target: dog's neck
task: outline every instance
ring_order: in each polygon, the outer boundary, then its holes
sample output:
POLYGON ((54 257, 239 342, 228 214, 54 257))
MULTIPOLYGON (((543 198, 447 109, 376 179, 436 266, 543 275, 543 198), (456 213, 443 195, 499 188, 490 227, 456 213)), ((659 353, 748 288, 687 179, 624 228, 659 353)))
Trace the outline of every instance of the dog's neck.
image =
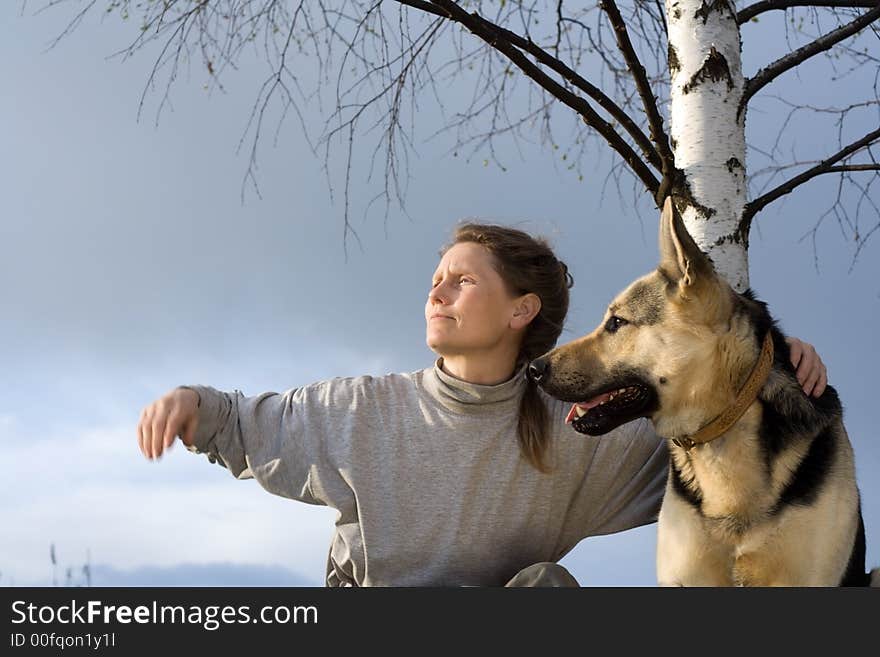
POLYGON ((692 436, 721 416, 727 414, 736 402, 758 361, 761 350, 763 334, 757 335, 755 326, 743 312, 737 312, 722 325, 705 328, 699 342, 702 346, 699 352, 690 354, 688 365, 677 375, 685 380, 677 385, 685 385, 664 401, 661 411, 652 418, 657 434, 667 438, 679 438, 692 436))
POLYGON ((670 436, 674 444, 689 451, 694 445, 708 443, 723 435, 736 424, 748 409, 756 400, 768 377, 774 361, 774 351, 772 333, 768 331, 762 342, 762 346, 755 363, 745 381, 739 389, 731 403, 724 410, 691 434, 676 436, 670 436))

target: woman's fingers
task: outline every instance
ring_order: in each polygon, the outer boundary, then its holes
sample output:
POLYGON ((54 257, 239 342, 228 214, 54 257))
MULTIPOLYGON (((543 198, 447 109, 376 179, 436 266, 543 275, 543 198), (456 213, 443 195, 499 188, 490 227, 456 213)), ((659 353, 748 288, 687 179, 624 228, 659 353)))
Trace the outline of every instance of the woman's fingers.
POLYGON ((790 348, 790 359, 792 364, 796 369, 796 377, 805 394, 817 397, 822 395, 827 384, 827 369, 813 346, 798 339, 789 337, 787 341, 790 348))
POLYGON ((170 413, 163 437, 162 445, 166 450, 171 448, 175 438, 178 434, 182 432, 182 427, 181 416, 179 412, 175 410, 170 413))
POLYGON ((802 384, 803 382, 800 375, 799 368, 803 353, 803 347, 801 341, 795 338, 789 338, 788 341, 790 349, 790 360, 792 364, 798 371, 798 381, 802 384))
POLYGON ((180 436, 186 445, 192 445, 198 421, 198 410, 199 400, 198 393, 190 389, 178 388, 173 390, 143 409, 137 428, 138 445, 144 457, 150 460, 158 458, 173 445, 175 437, 180 436))
POLYGON ((821 375, 820 368, 817 366, 811 370, 802 386, 804 391, 808 395, 813 395, 821 375))
POLYGON ((146 414, 146 409, 143 409, 141 413, 140 419, 138 423, 137 430, 138 445, 140 450, 145 458, 148 458, 147 452, 145 446, 144 425, 146 414))
POLYGON ((152 434, 151 438, 152 446, 152 458, 159 458, 163 451, 164 446, 163 444, 164 436, 168 419, 167 410, 160 407, 154 418, 152 425, 152 434))

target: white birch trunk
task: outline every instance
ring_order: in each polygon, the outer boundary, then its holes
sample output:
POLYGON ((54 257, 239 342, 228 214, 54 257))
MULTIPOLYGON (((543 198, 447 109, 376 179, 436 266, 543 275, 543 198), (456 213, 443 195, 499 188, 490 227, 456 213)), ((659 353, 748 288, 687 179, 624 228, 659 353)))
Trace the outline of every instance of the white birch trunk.
POLYGON ((744 85, 742 70, 740 37, 732 0, 666 0, 671 86, 670 130, 676 167, 684 173, 686 190, 675 190, 680 200, 682 191, 691 204, 681 213, 689 232, 700 247, 710 255, 718 272, 739 292, 748 287, 747 235, 739 235, 739 226, 746 200, 745 167, 745 113, 738 112, 744 85))

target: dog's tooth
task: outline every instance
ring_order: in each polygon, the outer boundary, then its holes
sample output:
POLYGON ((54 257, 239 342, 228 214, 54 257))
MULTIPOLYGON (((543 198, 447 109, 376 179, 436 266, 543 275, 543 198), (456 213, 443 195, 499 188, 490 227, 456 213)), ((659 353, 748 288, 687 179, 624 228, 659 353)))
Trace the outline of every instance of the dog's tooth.
POLYGON ((576 412, 578 416, 579 417, 583 417, 588 412, 581 407, 582 406, 577 406, 576 408, 576 412))

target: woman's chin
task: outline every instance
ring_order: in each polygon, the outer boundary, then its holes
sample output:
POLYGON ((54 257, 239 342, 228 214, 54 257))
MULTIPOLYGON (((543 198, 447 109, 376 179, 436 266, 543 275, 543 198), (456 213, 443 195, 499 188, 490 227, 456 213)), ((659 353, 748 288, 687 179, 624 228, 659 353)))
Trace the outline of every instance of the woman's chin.
POLYGON ((445 356, 445 351, 443 347, 443 343, 435 340, 427 339, 426 343, 429 349, 439 356, 445 356))
POLYGON ((426 340, 427 347, 438 356, 446 358, 452 357, 460 351, 455 349, 449 341, 436 336, 429 335, 426 340))
POLYGON ((448 340, 447 340, 435 330, 428 329, 426 336, 426 344, 430 349, 439 355, 443 356, 444 347, 448 347, 448 340))

